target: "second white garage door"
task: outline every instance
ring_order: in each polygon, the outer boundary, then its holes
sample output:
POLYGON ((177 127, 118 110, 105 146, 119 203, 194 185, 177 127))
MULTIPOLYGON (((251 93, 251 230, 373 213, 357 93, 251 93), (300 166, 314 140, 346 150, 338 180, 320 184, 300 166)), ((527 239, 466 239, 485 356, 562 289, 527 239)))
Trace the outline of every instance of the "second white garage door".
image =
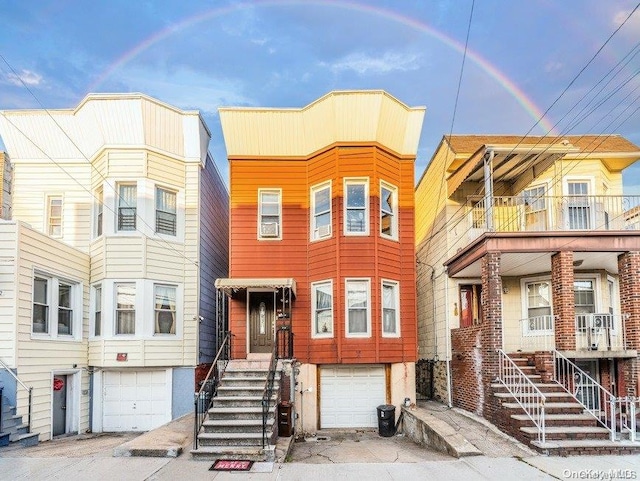
POLYGON ((169 375, 166 370, 152 370, 148 371, 104 371, 103 382, 103 431, 107 432, 124 431, 147 431, 160 426, 171 420, 171 393, 169 375))
POLYGON ((320 423, 321 428, 338 428, 377 427, 377 406, 385 403, 385 372, 383 366, 333 366, 321 368, 320 373, 321 418, 320 423))

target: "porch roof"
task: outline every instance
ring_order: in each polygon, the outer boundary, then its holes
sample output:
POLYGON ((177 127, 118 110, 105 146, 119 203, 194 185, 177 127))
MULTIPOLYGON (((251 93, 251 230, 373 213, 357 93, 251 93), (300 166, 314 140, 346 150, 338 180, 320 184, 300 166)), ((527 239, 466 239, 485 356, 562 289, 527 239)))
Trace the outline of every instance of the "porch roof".
POLYGON ((216 288, 221 290, 231 297, 240 291, 250 289, 274 289, 286 288, 290 289, 294 298, 296 295, 296 281, 292 278, 220 278, 215 281, 214 285, 216 288))

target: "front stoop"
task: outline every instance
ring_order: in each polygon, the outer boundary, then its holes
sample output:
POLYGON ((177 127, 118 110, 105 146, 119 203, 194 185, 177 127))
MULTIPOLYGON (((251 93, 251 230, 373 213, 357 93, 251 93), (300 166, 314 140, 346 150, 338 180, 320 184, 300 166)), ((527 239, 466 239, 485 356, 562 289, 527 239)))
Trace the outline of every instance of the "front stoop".
POLYGON ((504 419, 508 420, 502 428, 508 433, 526 444, 530 444, 534 449, 545 454, 565 456, 587 454, 627 454, 640 452, 640 443, 627 441, 611 441, 609 431, 600 424, 594 417, 584 410, 583 406, 556 381, 543 383, 540 375, 536 374, 534 366, 529 365, 529 356, 518 353, 509 356, 546 397, 547 401, 545 407, 546 443, 538 442, 538 430, 514 398, 501 383, 492 384, 494 396, 499 399, 504 419))
POLYGON ((268 446, 262 447, 262 396, 267 380, 269 362, 260 359, 230 361, 225 371, 218 387, 216 396, 198 435, 198 448, 191 451, 192 456, 197 459, 213 460, 218 458, 259 461, 274 461, 277 434, 275 418, 279 395, 280 372, 277 370, 267 420, 268 446))
POLYGON ((24 423, 21 415, 16 414, 16 408, 8 404, 7 399, 3 396, 2 400, 0 400, 0 409, 2 409, 2 426, 3 432, 0 433, 0 448, 12 444, 18 444, 23 447, 30 447, 39 444, 39 433, 33 432, 28 432, 28 425, 24 423))

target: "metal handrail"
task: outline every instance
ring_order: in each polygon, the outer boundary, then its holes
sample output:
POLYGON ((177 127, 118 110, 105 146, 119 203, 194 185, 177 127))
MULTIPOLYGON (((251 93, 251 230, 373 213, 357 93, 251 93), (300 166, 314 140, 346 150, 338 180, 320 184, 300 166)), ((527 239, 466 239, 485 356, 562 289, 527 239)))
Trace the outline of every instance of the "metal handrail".
POLYGON ((195 394, 194 401, 194 449, 198 449, 198 434, 203 424, 209 409, 211 407, 218 383, 225 369, 220 370, 217 366, 219 361, 228 361, 230 357, 231 332, 226 332, 221 345, 201 386, 200 390, 195 394))
POLYGON ((587 373, 555 349, 553 351, 555 369, 554 373, 556 381, 583 406, 585 410, 610 432, 610 438, 614 442, 616 430, 615 422, 616 414, 615 397, 587 373), (597 407, 589 406, 585 400, 597 401, 597 407), (608 403, 610 409, 605 409, 608 403), (604 403, 604 409, 602 409, 604 403))
POLYGON ((625 396, 627 397, 622 397, 616 398, 614 402, 616 411, 619 415, 620 421, 620 432, 622 435, 623 429, 629 432, 629 440, 634 443, 637 439, 637 420, 636 416, 640 413, 640 397, 625 396))
POLYGON ((520 344, 520 348, 523 352, 542 351, 546 351, 555 348, 555 339, 554 332, 557 315, 542 315, 518 320, 521 326, 520 331, 521 339, 520 344))
POLYGON ((278 344, 276 341, 273 346, 270 362, 269 370, 265 387, 263 391, 262 404, 262 447, 264 448, 268 445, 267 427, 267 423, 271 398, 273 393, 273 387, 278 359, 278 344))
POLYGON ((33 395, 32 396, 33 387, 28 386, 18 378, 18 377, 9 367, 9 366, 0 359, 0 367, 4 368, 28 393, 28 415, 27 432, 31 434, 32 418, 32 403, 33 395))
POLYGON ((546 397, 524 373, 517 365, 502 349, 498 350, 499 358, 499 380, 516 401, 536 427, 538 431, 538 441, 544 444, 546 439, 545 416, 545 409, 546 397))

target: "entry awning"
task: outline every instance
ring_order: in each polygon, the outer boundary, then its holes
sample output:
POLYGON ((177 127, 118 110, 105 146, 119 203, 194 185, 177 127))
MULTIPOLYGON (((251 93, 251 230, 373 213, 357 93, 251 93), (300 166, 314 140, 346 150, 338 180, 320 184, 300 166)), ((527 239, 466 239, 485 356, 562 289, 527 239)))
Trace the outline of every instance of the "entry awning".
POLYGON ((292 278, 219 278, 214 283, 215 287, 225 292, 228 296, 233 297, 233 295, 243 290, 252 289, 274 289, 286 288, 291 289, 292 296, 296 297, 296 281, 292 278))

